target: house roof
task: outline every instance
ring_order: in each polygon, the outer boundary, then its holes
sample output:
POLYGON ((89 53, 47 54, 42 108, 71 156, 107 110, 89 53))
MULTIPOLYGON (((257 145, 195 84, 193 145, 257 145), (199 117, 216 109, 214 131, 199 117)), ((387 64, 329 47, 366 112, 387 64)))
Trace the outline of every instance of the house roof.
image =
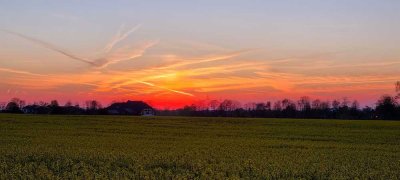
POLYGON ((142 101, 129 101, 125 102, 119 103, 114 103, 106 109, 110 112, 118 112, 122 114, 139 114, 145 109, 153 109, 151 106, 146 103, 142 101))

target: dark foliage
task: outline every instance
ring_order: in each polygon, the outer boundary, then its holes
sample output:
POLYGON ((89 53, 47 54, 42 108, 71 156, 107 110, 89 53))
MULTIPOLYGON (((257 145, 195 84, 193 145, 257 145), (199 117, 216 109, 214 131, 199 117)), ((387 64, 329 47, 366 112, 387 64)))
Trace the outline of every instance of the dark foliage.
POLYGON ((7 113, 15 113, 38 114, 50 114, 61 115, 65 114, 70 115, 141 115, 142 111, 146 109, 154 110, 151 106, 141 101, 129 101, 125 103, 114 103, 108 107, 102 108, 101 104, 97 101, 93 100, 87 101, 85 103, 86 107, 84 108, 80 107, 79 104, 74 105, 73 106, 71 102, 67 102, 64 106, 60 106, 57 100, 54 100, 49 103, 41 102, 36 103, 28 105, 25 105, 25 102, 14 97, 10 102, 0 104, 0 112, 7 113))
MULTIPOLYGON (((285 99, 274 102, 249 103, 242 106, 239 102, 232 100, 225 100, 221 101, 213 100, 207 102, 203 101, 197 104, 193 104, 176 110, 158 110, 157 114, 163 116, 189 116, 212 117, 248 117, 271 118, 297 118, 320 119, 365 119, 400 120, 400 106, 398 102, 399 96, 394 97, 387 95, 383 95, 377 102, 375 108, 369 107, 360 108, 358 101, 349 101, 346 97, 341 100, 326 101, 322 101, 318 99, 313 100, 308 97, 302 97, 297 101, 293 101, 289 99, 285 99)), ((67 102, 64 106, 60 106, 58 101, 54 100, 49 103, 40 102, 29 105, 25 105, 24 101, 14 97, 10 102, 0 104, 0 111, 7 113, 47 114, 92 115, 142 115, 144 110, 154 112, 153 108, 144 102, 140 101, 130 101, 118 103, 114 103, 107 107, 103 108, 101 104, 95 100, 85 101, 85 108, 81 108, 78 104, 73 106, 71 102, 67 102)), ((400 90, 400 85, 399 83, 395 86, 398 93, 400 90)))
POLYGON ((296 118, 319 119, 362 119, 366 120, 373 119, 396 120, 400 120, 400 107, 394 97, 384 96, 376 103, 376 108, 368 107, 360 108, 359 102, 355 101, 351 102, 346 98, 340 101, 338 100, 331 101, 312 100, 307 97, 303 97, 296 102, 286 99, 272 103, 271 102, 261 103, 249 103, 242 107, 230 100, 225 100, 217 106, 216 104, 217 100, 210 101, 207 108, 193 104, 177 110, 161 110, 156 114, 167 116, 193 116, 216 117, 246 117, 269 118, 296 118))
MULTIPOLYGON (((157 114, 163 116, 189 116, 212 117, 248 117, 271 118, 298 118, 321 119, 371 119, 394 120, 400 120, 400 107, 395 97, 385 95, 378 100, 375 108, 369 107, 360 108, 357 100, 350 103, 347 99, 330 101, 312 100, 306 96, 297 101, 286 99, 274 102, 249 103, 242 106, 239 102, 232 100, 217 101, 213 100, 206 104, 198 105, 194 104, 175 110, 158 110, 157 114)), ((10 102, 2 104, 0 111, 6 113, 48 114, 89 115, 140 115, 146 109, 154 110, 151 106, 141 101, 131 101, 120 103, 114 103, 107 107, 103 108, 99 102, 93 100, 85 102, 87 107, 83 108, 78 105, 72 105, 72 103, 67 103, 62 107, 55 99, 49 103, 43 103, 43 102, 26 105, 24 101, 14 98, 10 102)))

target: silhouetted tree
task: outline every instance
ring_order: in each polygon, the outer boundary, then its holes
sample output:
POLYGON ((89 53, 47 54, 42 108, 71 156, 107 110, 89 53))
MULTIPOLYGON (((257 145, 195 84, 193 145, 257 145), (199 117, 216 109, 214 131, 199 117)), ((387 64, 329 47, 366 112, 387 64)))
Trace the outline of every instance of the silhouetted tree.
POLYGON ((209 103, 209 108, 212 112, 213 111, 217 110, 220 105, 220 102, 217 100, 211 100, 209 103))
POLYGON ((46 108, 49 104, 48 103, 43 101, 38 101, 40 102, 35 102, 34 105, 42 106, 46 106, 46 108))
POLYGON ((322 104, 321 100, 317 99, 316 99, 312 101, 312 107, 313 109, 318 110, 322 109, 321 104, 322 104))
POLYGON ((69 107, 73 106, 71 101, 67 101, 64 106, 65 107, 69 107))
MULTIPOLYGON (((322 101, 318 99, 313 100, 307 96, 302 97, 297 101, 293 101, 289 99, 280 100, 273 102, 267 101, 266 103, 262 102, 254 103, 255 102, 248 103, 243 106, 237 101, 227 99, 221 102, 216 100, 206 101, 199 101, 191 105, 175 110, 167 110, 157 111, 159 115, 180 116, 180 115, 189 116, 215 116, 246 117, 297 118, 352 119, 400 119, 400 107, 397 102, 400 94, 400 82, 396 82, 396 92, 397 96, 393 97, 388 95, 383 96, 376 102, 376 108, 366 107, 360 110, 360 104, 356 101, 349 101, 346 97, 341 101, 335 100, 331 101, 322 101)), ((26 102, 18 98, 14 98, 8 103, 0 103, 0 112, 18 113, 22 112, 36 114, 109 114, 108 108, 102 108, 101 104, 95 100, 86 101, 84 105, 86 109, 80 108, 78 103, 74 106, 69 100, 64 106, 60 106, 56 99, 48 103, 42 101, 26 106, 26 102)))
POLYGON ((236 101, 230 100, 225 100, 221 103, 220 104, 219 109, 223 111, 233 111, 239 108, 240 108, 240 103, 236 101))
POLYGON ((332 102, 332 106, 333 110, 338 111, 340 107, 340 102, 337 100, 333 100, 332 102))
POLYGON ((321 107, 320 112, 321 112, 319 117, 317 118, 332 118, 331 113, 331 105, 329 101, 324 101, 322 102, 321 103, 321 107))
POLYGON ((53 100, 49 103, 51 104, 48 106, 50 110, 50 114, 63 114, 63 108, 59 106, 59 104, 57 100, 53 100))
POLYGON ((341 108, 348 109, 349 107, 350 102, 347 97, 344 97, 342 100, 341 104, 341 108))
POLYGON ((282 109, 283 117, 293 118, 296 117, 296 104, 292 101, 289 99, 285 99, 283 100, 282 101, 282 109))
POLYGON ((298 100, 297 105, 298 103, 298 107, 300 111, 306 111, 310 109, 311 109, 311 107, 310 98, 306 96, 304 96, 299 99, 301 100, 298 100))
POLYGON ((100 110, 102 107, 101 103, 95 100, 89 100, 85 102, 86 108, 86 110, 88 114, 101 114, 100 111, 100 110))
POLYGON ((50 102, 50 106, 60 107, 59 106, 59 104, 57 100, 53 100, 50 102))
POLYGON ((271 102, 269 101, 267 101, 265 105, 266 110, 271 111, 272 109, 271 102))
POLYGON ((86 108, 88 110, 97 110, 101 108, 102 107, 100 102, 99 102, 95 100, 89 100, 85 102, 86 108))
POLYGON ((276 111, 281 111, 282 109, 282 102, 280 101, 276 101, 274 104, 274 108, 272 108, 276 111))
POLYGON ((225 100, 224 101, 220 103, 219 110, 219 115, 222 116, 231 116, 235 113, 232 112, 240 108, 240 103, 236 101, 227 99, 225 100))
POLYGON ((15 102, 12 101, 10 102, 6 105, 5 112, 10 113, 22 113, 22 111, 18 104, 15 102))
POLYGON ((16 103, 15 104, 19 107, 17 108, 22 109, 26 104, 26 102, 25 101, 18 98, 12 98, 10 102, 16 103))
POLYGON ((396 99, 388 95, 384 95, 378 100, 376 108, 376 114, 378 119, 384 119, 389 120, 396 119, 397 117, 397 104, 396 99))
POLYGON ((311 101, 309 97, 305 96, 303 97, 301 97, 299 101, 298 99, 297 105, 298 103, 298 109, 301 113, 300 117, 307 118, 305 117, 310 117, 311 115, 310 116, 311 110, 311 104, 310 100, 311 101))
POLYGON ((196 111, 201 111, 208 110, 208 103, 206 101, 202 100, 200 100, 193 104, 196 108, 196 111))
POLYGON ((251 102, 244 104, 244 109, 245 109, 249 111, 251 111, 255 110, 257 105, 255 104, 257 103, 251 102))
POLYGON ((4 110, 5 110, 6 104, 5 102, 1 102, 0 105, 0 112, 4 110))
POLYGON ((362 114, 361 118, 364 119, 375 119, 376 115, 375 114, 375 110, 372 108, 368 106, 367 105, 364 109, 363 107, 361 114, 362 114))
POLYGON ((353 119, 360 119, 361 113, 360 115, 359 106, 360 106, 358 101, 356 100, 355 99, 352 103, 349 112, 350 110, 349 114, 350 112, 350 118, 353 119))
POLYGON ((183 106, 185 107, 181 110, 180 111, 179 115, 180 114, 184 116, 191 116, 195 115, 196 111, 196 106, 193 104, 189 106, 183 106))

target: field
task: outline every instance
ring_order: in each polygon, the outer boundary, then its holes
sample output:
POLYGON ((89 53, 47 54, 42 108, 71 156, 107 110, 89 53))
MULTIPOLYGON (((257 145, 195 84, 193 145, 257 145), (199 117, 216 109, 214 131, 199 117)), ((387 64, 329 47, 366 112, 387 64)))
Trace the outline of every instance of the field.
POLYGON ((0 179, 48 178, 53 179, 78 178, 83 179, 103 178, 178 179, 346 179, 400 179, 400 121, 363 121, 327 120, 258 119, 167 117, 80 116, 45 116, 0 114, 0 179))

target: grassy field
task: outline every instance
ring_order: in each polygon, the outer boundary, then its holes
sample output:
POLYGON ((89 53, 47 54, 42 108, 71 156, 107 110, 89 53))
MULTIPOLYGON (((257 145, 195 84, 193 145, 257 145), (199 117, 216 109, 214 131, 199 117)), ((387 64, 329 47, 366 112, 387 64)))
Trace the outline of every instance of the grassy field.
POLYGON ((388 121, 305 120, 277 119, 194 118, 190 117, 149 117, 87 116, 44 116, 0 114, 0 179, 51 178, 82 178, 86 179, 99 178, 186 179, 307 179, 355 179, 400 179, 400 122, 388 121))

